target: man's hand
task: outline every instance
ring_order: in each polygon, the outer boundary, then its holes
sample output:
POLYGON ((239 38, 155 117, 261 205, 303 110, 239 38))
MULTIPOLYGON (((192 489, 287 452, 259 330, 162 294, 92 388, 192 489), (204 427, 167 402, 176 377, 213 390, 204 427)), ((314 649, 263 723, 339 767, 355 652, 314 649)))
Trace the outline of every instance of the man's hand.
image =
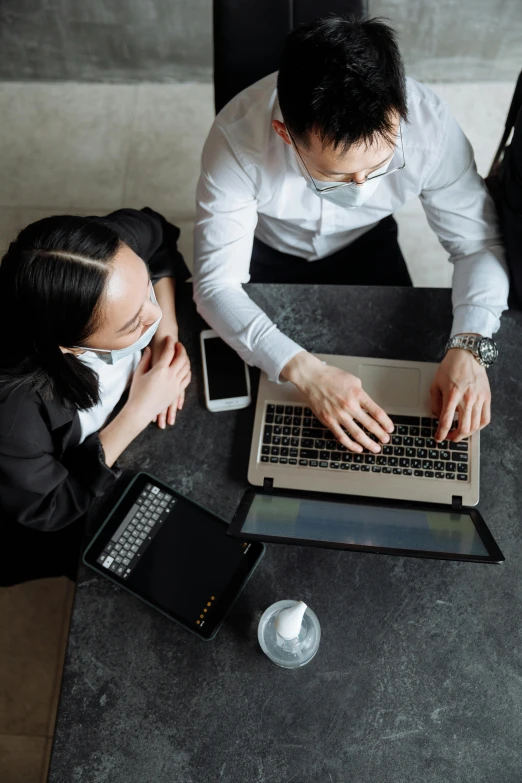
POLYGON ((456 442, 460 441, 488 425, 490 421, 491 409, 491 393, 486 369, 479 364, 470 351, 458 347, 449 350, 439 366, 431 387, 432 412, 439 420, 439 426, 435 438, 436 442, 448 439, 456 442), (457 410, 459 414, 457 429, 448 434, 457 410))
MULTIPOLYGON (((151 365, 153 367, 159 362, 164 350, 166 337, 172 337, 176 345, 176 350, 184 349, 182 345, 177 340, 177 325, 167 334, 163 328, 163 331, 158 330, 154 336, 151 345, 152 352, 151 365)), ((168 407, 153 420, 157 422, 158 427, 165 430, 166 424, 174 425, 176 417, 177 411, 182 409, 185 397, 185 390, 183 389, 179 394, 173 393, 172 401, 168 407)), ((187 362, 189 361, 187 356, 187 362)))
POLYGON ((363 390, 360 379, 338 368, 326 365, 309 353, 303 351, 295 356, 284 368, 280 377, 295 384, 306 397, 313 412, 344 446, 351 451, 361 452, 363 447, 375 453, 379 453, 381 449, 380 445, 366 435, 360 425, 372 433, 383 443, 389 443, 389 433, 393 432, 394 425, 386 414, 363 390))

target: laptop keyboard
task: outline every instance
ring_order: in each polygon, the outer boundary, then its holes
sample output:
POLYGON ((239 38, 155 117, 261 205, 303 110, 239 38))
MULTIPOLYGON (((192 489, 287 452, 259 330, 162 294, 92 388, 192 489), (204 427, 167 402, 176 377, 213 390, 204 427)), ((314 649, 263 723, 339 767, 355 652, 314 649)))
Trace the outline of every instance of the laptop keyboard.
POLYGON ((141 559, 144 553, 165 521, 176 502, 176 498, 148 482, 96 561, 109 571, 114 573, 122 578, 127 579, 141 559))
MULTIPOLYGON (((340 444, 333 435, 314 415, 310 408, 294 404, 275 404, 267 403, 265 407, 259 462, 280 464, 306 468, 368 472, 431 479, 468 482, 469 445, 467 440, 455 443, 446 440, 438 443, 433 439, 439 422, 436 418, 404 416, 388 414, 396 427, 388 445, 381 444, 381 453, 374 454, 365 449, 360 453, 353 453, 340 444)), ((376 442, 380 442, 377 437, 363 428, 367 435, 376 442)), ((453 422, 452 429, 456 428, 458 422, 453 422)))

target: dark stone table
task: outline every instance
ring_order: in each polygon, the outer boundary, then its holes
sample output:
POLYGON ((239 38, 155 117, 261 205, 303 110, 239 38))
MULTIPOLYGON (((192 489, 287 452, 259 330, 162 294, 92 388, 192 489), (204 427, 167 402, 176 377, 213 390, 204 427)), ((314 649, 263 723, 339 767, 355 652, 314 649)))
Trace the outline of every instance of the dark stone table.
MULTIPOLYGON (((505 314, 498 338, 500 358, 490 373, 493 392, 493 422, 483 433, 480 509, 506 557, 504 565, 481 565, 270 545, 262 562, 215 640, 205 644, 91 571, 82 568, 76 593, 49 779, 50 783, 414 783, 520 783, 522 772, 522 582, 521 577, 522 429, 522 313, 505 314), (257 623, 266 606, 282 598, 302 598, 318 613, 323 635, 318 655, 306 668, 291 671, 278 668, 263 655, 257 643, 257 623)), ((248 292, 291 337, 315 352, 438 361, 452 320, 449 290, 255 285, 248 292)), ((179 305, 181 334, 193 362, 193 378, 185 408, 173 429, 162 433, 151 425, 131 446, 121 460, 126 469, 145 469, 229 520, 244 492, 253 409, 211 415, 204 407, 198 339, 202 324, 186 294, 179 305)))

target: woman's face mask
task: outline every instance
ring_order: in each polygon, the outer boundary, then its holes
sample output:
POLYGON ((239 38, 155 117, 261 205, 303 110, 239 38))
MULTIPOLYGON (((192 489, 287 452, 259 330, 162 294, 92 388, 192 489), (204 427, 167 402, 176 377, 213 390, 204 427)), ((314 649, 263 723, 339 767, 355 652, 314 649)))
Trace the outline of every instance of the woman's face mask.
MULTIPOLYGON (((162 317, 161 313, 159 317, 133 344, 121 349, 100 349, 83 346, 75 346, 75 348, 80 348, 97 354, 101 360, 108 364, 113 365, 118 361, 133 354, 138 351, 143 350, 151 341, 158 328, 162 317)), ((151 290, 150 297, 151 301, 156 305, 158 304, 152 283, 149 290, 151 290)))

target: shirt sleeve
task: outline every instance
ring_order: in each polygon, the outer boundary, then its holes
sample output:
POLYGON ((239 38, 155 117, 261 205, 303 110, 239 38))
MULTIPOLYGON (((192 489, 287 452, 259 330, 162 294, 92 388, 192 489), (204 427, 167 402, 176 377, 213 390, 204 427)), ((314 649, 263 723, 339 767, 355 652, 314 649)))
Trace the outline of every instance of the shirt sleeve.
POLYGON ((66 452, 63 462, 56 459, 52 452, 52 444, 48 449, 49 434, 44 423, 33 416, 31 427, 31 438, 22 428, 9 437, 3 436, 0 440, 0 512, 10 520, 36 530, 45 531, 59 530, 83 516, 96 499, 113 488, 121 471, 107 466, 103 449, 97 433, 93 434, 82 443, 66 452))
POLYGON ((509 277, 495 209, 484 182, 477 172, 471 145, 448 109, 441 102, 441 144, 435 165, 427 177, 420 196, 428 221, 454 265, 452 292, 453 312, 452 336, 459 333, 476 333, 490 337, 499 329, 501 313, 506 310, 509 290, 509 277))
POLYGON ((201 173, 197 189, 197 213, 195 233, 194 297, 198 311, 205 320, 248 364, 258 366, 266 372, 271 380, 278 381, 281 371, 291 358, 304 349, 283 334, 264 312, 251 300, 242 287, 249 279, 249 269, 257 217, 255 170, 242 164, 233 151, 223 129, 214 124, 204 147, 201 173))

